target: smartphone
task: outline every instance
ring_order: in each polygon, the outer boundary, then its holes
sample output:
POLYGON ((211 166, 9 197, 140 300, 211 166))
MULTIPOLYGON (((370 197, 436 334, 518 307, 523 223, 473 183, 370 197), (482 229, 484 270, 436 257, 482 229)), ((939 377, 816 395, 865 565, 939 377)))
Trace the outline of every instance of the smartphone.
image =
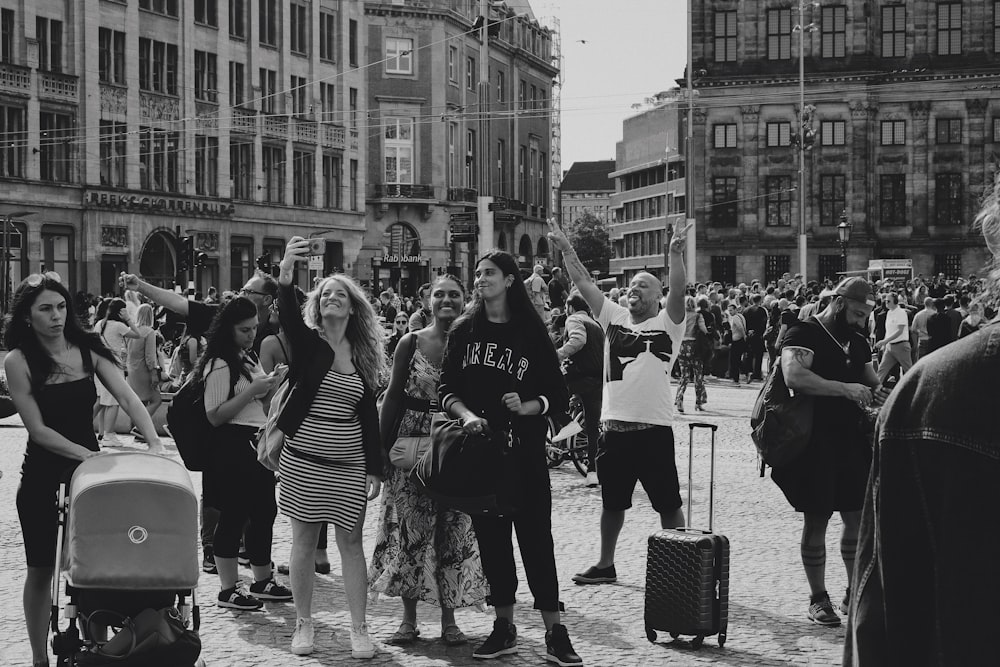
POLYGON ((318 256, 325 255, 326 242, 326 238, 313 238, 309 240, 309 246, 308 255, 313 256, 318 256))

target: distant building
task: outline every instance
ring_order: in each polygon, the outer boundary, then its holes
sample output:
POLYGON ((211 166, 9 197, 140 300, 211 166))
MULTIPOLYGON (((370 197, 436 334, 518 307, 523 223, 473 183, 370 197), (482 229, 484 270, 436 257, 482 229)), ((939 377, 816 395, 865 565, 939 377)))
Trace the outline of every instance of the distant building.
POLYGON ((610 220, 609 212, 611 195, 615 190, 614 181, 608 177, 615 169, 615 160, 604 160, 600 161, 575 162, 564 175, 560 187, 561 211, 561 223, 566 226, 586 214, 593 215, 606 223, 610 220))
POLYGON ((733 2, 729 0, 696 0, 693 13, 693 69, 696 100, 690 170, 694 182, 693 207, 697 221, 697 276, 720 281, 772 280, 787 272, 799 272, 798 243, 801 210, 807 238, 807 280, 836 277, 842 262, 837 228, 843 214, 852 227, 847 253, 847 269, 863 270, 871 258, 911 258, 917 274, 967 275, 982 269, 987 255, 971 225, 980 198, 997 174, 1000 156, 1000 2, 871 2, 867 0, 840 0, 835 3, 733 2), (802 24, 816 28, 804 34, 804 123, 799 103, 799 54, 802 24), (799 189, 800 163, 805 175, 804 192, 799 189))
POLYGON ((668 232, 675 224, 683 224, 685 208, 685 163, 679 142, 681 123, 677 102, 658 95, 649 108, 623 121, 623 140, 617 143, 615 169, 610 175, 615 183, 615 191, 609 199, 613 215, 609 229, 612 250, 610 273, 622 285, 626 285, 637 272, 648 271, 665 280, 667 272, 666 247, 668 232))

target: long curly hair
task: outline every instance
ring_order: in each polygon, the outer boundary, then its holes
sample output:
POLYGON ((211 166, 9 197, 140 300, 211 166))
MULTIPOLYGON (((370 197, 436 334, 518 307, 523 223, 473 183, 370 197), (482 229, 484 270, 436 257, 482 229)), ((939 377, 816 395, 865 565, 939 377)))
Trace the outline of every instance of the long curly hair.
MULTIPOLYGON (((493 249, 486 253, 477 261, 477 265, 484 260, 489 260, 499 268, 504 276, 512 276, 513 280, 506 293, 508 306, 510 310, 511 320, 521 323, 532 334, 526 340, 532 340, 532 336, 539 336, 548 341, 548 333, 546 327, 531 301, 524 283, 520 278, 520 271, 513 256, 503 250, 493 249)), ((483 297, 474 289, 472 302, 456 320, 451 331, 463 330, 474 331, 477 323, 484 321, 486 317, 483 297)))
POLYGON ((346 331, 346 337, 351 346, 353 364, 368 387, 374 390, 382 384, 388 369, 384 343, 386 336, 373 308, 360 287, 351 277, 341 273, 335 273, 323 279, 307 296, 302 309, 303 320, 309 327, 318 331, 323 331, 320 298, 325 287, 331 281, 337 281, 347 290, 353 311, 348 320, 346 331))
POLYGON ((204 350, 198 359, 192 372, 192 380, 196 382, 205 382, 205 369, 216 358, 225 361, 229 367, 231 379, 241 375, 250 380, 251 376, 244 363, 243 350, 236 345, 234 337, 235 326, 239 323, 252 318, 256 318, 258 314, 256 304, 244 297, 236 297, 225 304, 215 315, 205 336, 207 341, 204 350))
POLYGON ((30 325, 31 309, 40 294, 46 290, 58 293, 66 300, 66 311, 63 329, 65 340, 85 352, 93 352, 118 366, 118 360, 96 333, 83 329, 77 316, 71 305, 71 297, 67 289, 59 282, 45 276, 37 286, 30 286, 26 280, 21 282, 14 292, 10 310, 4 319, 4 329, 3 338, 6 350, 20 349, 25 358, 30 371, 33 390, 37 389, 59 370, 59 366, 41 345, 37 335, 30 325))

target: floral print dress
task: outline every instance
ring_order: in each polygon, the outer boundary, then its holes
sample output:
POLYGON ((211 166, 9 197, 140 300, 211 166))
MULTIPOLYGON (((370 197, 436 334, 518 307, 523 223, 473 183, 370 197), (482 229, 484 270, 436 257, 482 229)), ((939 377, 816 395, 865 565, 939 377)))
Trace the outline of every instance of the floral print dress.
MULTIPOLYGON (((374 595, 401 596, 448 608, 470 607, 482 604, 490 592, 482 569, 477 541, 470 516, 454 510, 442 508, 418 491, 409 480, 407 472, 391 466, 384 484, 379 529, 368 575, 370 593, 374 595)), ((408 397, 436 401, 441 369, 428 361, 417 347, 412 356, 404 394, 408 397)), ((397 435, 418 435, 430 432, 431 413, 406 408, 404 399, 404 411, 397 435)))

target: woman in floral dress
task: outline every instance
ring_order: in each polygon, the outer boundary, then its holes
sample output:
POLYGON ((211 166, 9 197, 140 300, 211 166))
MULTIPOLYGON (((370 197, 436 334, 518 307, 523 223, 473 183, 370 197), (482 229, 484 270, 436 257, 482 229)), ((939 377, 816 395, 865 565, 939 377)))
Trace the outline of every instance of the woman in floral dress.
MULTIPOLYGON (((477 542, 470 517, 460 512, 442 508, 418 491, 408 479, 408 472, 391 466, 386 476, 378 534, 369 572, 369 588, 372 593, 403 598, 403 618, 399 628, 388 641, 397 645, 412 644, 420 634, 417 625, 417 601, 425 601, 441 608, 441 639, 450 646, 468 641, 455 622, 454 609, 483 603, 489 591, 481 566, 477 542)), ((391 378, 380 414, 380 430, 385 447, 390 449, 397 436, 426 434, 430 432, 431 411, 435 409, 445 341, 449 327, 462 311, 465 295, 459 279, 444 274, 433 283, 430 299, 433 321, 428 327, 405 335, 395 349, 391 378)))

